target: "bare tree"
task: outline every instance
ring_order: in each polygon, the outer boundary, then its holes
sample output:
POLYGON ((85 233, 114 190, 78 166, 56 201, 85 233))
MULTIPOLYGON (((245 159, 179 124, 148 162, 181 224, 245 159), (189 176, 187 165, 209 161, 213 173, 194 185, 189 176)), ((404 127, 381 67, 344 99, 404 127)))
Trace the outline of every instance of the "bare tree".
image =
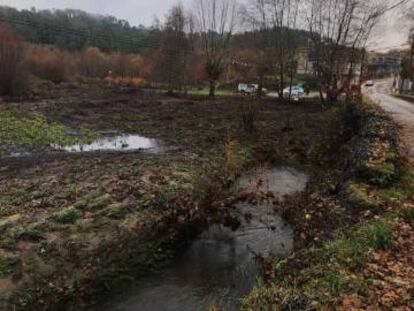
POLYGON ((25 45, 22 39, 9 30, 4 28, 0 28, 0 64, 1 62, 0 71, 0 95, 15 95, 23 85, 22 81, 24 80, 22 66, 25 53, 25 45))
MULTIPOLYGON (((283 98, 283 90, 288 79, 291 86, 295 72, 296 74, 296 53, 299 46, 298 38, 294 35, 293 30, 298 28, 299 15, 301 0, 251 0, 250 11, 252 15, 254 23, 253 24, 255 29, 260 31, 265 37, 266 44, 272 50, 274 59, 273 68, 276 75, 279 78, 278 89, 279 98, 283 98)), ((266 55, 263 59, 269 59, 266 55)))
POLYGON ((167 15, 165 23, 161 30, 163 30, 161 38, 162 41, 159 61, 157 62, 158 70, 157 69, 158 75, 161 81, 167 84, 168 90, 171 94, 175 90, 182 90, 185 81, 184 77, 187 57, 189 49, 188 39, 185 32, 188 21, 182 5, 179 4, 172 7, 167 15))
POLYGON ((229 61, 229 47, 232 36, 236 26, 238 9, 238 5, 236 0, 195 0, 195 14, 203 48, 206 58, 206 73, 209 79, 210 90, 208 95, 214 99, 216 83, 229 61))
POLYGON ((243 23, 247 28, 252 30, 253 34, 249 39, 252 40, 248 43, 253 47, 254 56, 249 58, 249 64, 256 79, 257 79, 258 84, 257 97, 262 97, 265 76, 273 73, 273 51, 270 46, 270 42, 268 25, 266 22, 266 15, 263 16, 263 8, 262 6, 263 0, 253 0, 249 8, 244 7, 244 10, 242 11, 243 23))
POLYGON ((311 36, 313 44, 313 53, 315 60, 314 67, 320 82, 320 89, 321 99, 324 100, 323 93, 326 93, 328 102, 332 103, 336 102, 340 94, 349 89, 350 81, 357 64, 363 60, 365 47, 372 30, 376 25, 381 17, 389 10, 394 8, 405 1, 400 1, 390 5, 390 1, 386 0, 310 0, 304 7, 305 16, 311 36))

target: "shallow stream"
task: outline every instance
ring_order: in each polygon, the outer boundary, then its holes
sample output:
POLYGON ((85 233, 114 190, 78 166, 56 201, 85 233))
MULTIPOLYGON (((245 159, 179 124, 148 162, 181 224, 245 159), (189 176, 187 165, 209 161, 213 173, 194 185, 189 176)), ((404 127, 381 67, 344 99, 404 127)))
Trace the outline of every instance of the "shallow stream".
MULTIPOLYGON (((241 203, 236 206, 235 213, 239 218, 242 224, 235 232, 221 225, 214 225, 199 235, 185 254, 172 266, 159 274, 137 280, 136 285, 123 295, 119 297, 99 310, 122 311, 142 310, 149 311, 165 311, 206 310, 213 305, 218 306, 226 310, 235 310, 243 297, 249 293, 260 280, 260 268, 252 253, 266 254, 270 253, 282 255, 293 248, 293 231, 287 223, 273 212, 272 206, 264 204, 260 205, 254 205, 247 203, 241 203)), ((263 168, 252 171, 241 178, 235 183, 234 191, 254 191, 273 192, 275 196, 282 200, 285 195, 291 195, 305 190, 308 179, 306 175, 294 169, 285 167, 267 169, 263 168)))

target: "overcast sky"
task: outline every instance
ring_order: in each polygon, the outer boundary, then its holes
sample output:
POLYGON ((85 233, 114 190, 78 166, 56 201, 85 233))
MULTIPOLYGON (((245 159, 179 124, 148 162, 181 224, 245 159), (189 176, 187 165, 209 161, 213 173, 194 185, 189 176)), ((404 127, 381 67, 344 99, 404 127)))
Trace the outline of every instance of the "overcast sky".
MULTIPOLYGON (((34 7, 38 9, 53 9, 51 8, 63 9, 67 8, 80 9, 92 13, 97 13, 105 15, 112 15, 118 18, 128 20, 131 24, 136 25, 142 24, 147 26, 151 25, 155 15, 162 19, 171 6, 179 2, 178 0, 0 0, 0 4, 18 8, 21 9, 34 7)), ((190 0, 182 0, 181 3, 185 4, 190 2, 190 0)))
MULTIPOLYGON (((20 9, 34 7, 38 9, 50 9, 55 8, 62 9, 67 8, 80 9, 92 13, 96 13, 106 15, 112 15, 118 18, 127 20, 133 25, 144 25, 149 26, 153 24, 156 15, 161 21, 171 6, 179 2, 179 0, 0 0, 0 5, 5 5, 19 8, 20 9)), ((401 19, 394 16, 387 16, 383 21, 378 29, 373 35, 370 45, 371 48, 380 49, 386 49, 404 44, 407 40, 408 34, 408 27, 407 23, 401 22, 401 19)), ((189 6, 192 0, 180 0, 184 5, 189 6)))

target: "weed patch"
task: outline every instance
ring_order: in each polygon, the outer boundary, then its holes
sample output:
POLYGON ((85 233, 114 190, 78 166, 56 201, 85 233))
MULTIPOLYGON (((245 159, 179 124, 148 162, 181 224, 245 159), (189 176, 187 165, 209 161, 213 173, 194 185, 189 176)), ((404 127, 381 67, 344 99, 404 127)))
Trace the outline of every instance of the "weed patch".
POLYGON ((32 223, 25 225, 17 230, 15 233, 15 237, 16 239, 27 240, 38 240, 43 238, 43 235, 45 231, 45 225, 41 223, 35 222, 36 223, 32 223))
POLYGON ((80 217, 80 212, 76 209, 72 207, 66 207, 68 208, 64 208, 57 212, 52 215, 52 219, 57 222, 63 224, 68 224, 73 223, 77 220, 76 219, 80 217))
POLYGON ((374 209, 378 207, 378 204, 375 198, 369 193, 369 189, 366 185, 353 183, 351 182, 346 186, 345 193, 350 203, 360 208, 365 209, 374 209))
POLYGON ((0 278, 4 277, 12 273, 13 272, 13 268, 16 263, 16 259, 8 258, 1 256, 0 257, 0 278))
POLYGON ((31 115, 22 115, 10 113, 2 113, 0 117, 0 156, 15 150, 21 151, 22 150, 43 149, 48 148, 52 145, 72 145, 81 141, 87 141, 91 139, 92 133, 82 130, 78 138, 68 135, 69 129, 66 127, 56 122, 50 122, 40 115, 35 114, 31 115))

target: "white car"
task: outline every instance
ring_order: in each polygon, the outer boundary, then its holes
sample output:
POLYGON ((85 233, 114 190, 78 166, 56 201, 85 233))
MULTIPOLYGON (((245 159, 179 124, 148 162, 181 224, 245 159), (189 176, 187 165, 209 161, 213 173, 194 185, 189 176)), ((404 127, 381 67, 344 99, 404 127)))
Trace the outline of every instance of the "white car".
MULTIPOLYGON (((238 88, 239 93, 246 95, 251 95, 257 93, 259 89, 259 85, 257 84, 240 84, 239 83, 238 88)), ((263 88, 262 87, 262 92, 265 93, 267 92, 267 89, 263 88)))
POLYGON ((283 96, 284 98, 288 98, 289 96, 296 99, 296 98, 298 99, 304 96, 305 92, 303 88, 300 86, 293 86, 291 87, 292 88, 288 87, 283 90, 283 96))
POLYGON ((374 85, 374 81, 373 80, 369 80, 365 82, 365 86, 368 87, 373 87, 374 85))

